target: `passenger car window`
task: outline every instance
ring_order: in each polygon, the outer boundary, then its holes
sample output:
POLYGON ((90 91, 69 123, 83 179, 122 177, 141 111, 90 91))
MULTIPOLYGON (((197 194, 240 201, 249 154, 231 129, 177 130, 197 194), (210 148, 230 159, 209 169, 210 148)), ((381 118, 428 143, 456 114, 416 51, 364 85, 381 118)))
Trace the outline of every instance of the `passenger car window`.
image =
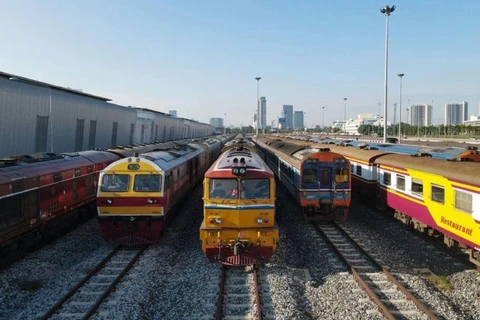
POLYGON ((304 169, 302 179, 303 179, 303 183, 315 183, 317 179, 317 170, 315 169, 304 169))

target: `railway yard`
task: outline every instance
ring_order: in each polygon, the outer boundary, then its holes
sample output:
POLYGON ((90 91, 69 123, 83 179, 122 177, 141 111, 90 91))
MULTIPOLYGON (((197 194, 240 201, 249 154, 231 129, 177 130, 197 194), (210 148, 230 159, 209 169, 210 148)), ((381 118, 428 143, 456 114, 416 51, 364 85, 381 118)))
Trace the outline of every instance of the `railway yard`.
MULTIPOLYGON (((198 227, 202 218, 202 186, 194 189, 157 245, 150 245, 98 305, 91 319, 255 319, 260 315, 265 319, 388 319, 387 312, 378 307, 355 279, 351 270, 313 224, 302 220, 299 214, 292 214, 298 209, 282 188, 276 193, 280 200, 277 215, 280 236, 278 248, 269 263, 258 266, 258 290, 260 303, 256 302, 253 270, 242 267, 227 271, 224 289, 220 289, 223 267, 208 262, 199 246, 198 227), (223 303, 218 304, 222 292, 223 303)), ((478 319, 480 315, 480 274, 472 267, 456 259, 409 231, 405 231, 401 224, 358 202, 351 206, 348 223, 339 225, 424 306, 437 319, 478 319)), ((97 220, 93 219, 48 245, 34 252, 2 271, 0 275, 0 319, 40 319, 115 249, 102 239, 97 220)), ((366 258, 351 257, 357 252, 349 252, 351 262, 363 276, 364 280, 396 319, 429 319, 428 315, 408 300, 408 296, 381 277, 371 261, 367 267, 358 262, 366 258)), ((71 319, 84 317, 94 301, 105 293, 105 286, 97 290, 88 289, 88 294, 77 292, 65 301, 66 308, 52 313, 51 319, 71 319)), ((95 272, 92 282, 112 281, 123 267, 118 265, 95 272)), ((342 247, 339 237, 327 232, 337 247, 342 247)), ((346 249, 352 250, 357 247, 350 243, 346 249)))
POLYGON ((4 32, 4 69, 0 73, 0 320, 480 320, 480 111, 475 50, 460 50, 480 26, 480 19, 472 19, 480 2, 466 8, 453 4, 388 5, 372 9, 372 3, 357 2, 348 6, 326 1, 296 4, 261 1, 227 3, 148 1, 144 3, 96 2, 95 8, 71 1, 21 4, 11 1, 2 7, 9 32, 4 32), (380 51, 384 47, 383 95, 378 89, 380 51), (389 28, 393 32, 391 67, 389 72, 389 28), (385 44, 379 47, 383 29, 382 16, 385 20, 385 44), (429 19, 418 19, 418 14, 429 12, 429 19))

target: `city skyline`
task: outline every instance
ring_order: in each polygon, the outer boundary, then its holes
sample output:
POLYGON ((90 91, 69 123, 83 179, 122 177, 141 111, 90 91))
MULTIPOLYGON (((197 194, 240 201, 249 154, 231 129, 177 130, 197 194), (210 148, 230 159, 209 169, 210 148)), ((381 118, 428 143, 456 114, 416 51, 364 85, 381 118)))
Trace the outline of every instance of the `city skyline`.
MULTIPOLYGON (((383 56, 385 20, 379 9, 389 3, 373 0, 344 3, 326 3, 306 0, 300 7, 291 2, 273 1, 230 3, 185 1, 156 3, 119 1, 99 3, 89 0, 79 3, 49 0, 44 2, 4 2, 4 26, 12 26, 1 33, 4 46, 10 48, 2 53, 2 71, 61 86, 81 89, 89 93, 110 98, 116 104, 140 107, 165 112, 176 110, 183 117, 207 123, 212 116, 227 114, 229 124, 237 125, 249 123, 256 106, 256 77, 261 76, 259 94, 268 98, 266 124, 278 117, 284 104, 293 104, 308 114, 308 126, 323 123, 322 111, 325 106, 325 125, 343 119, 343 97, 348 98, 346 118, 352 118, 359 113, 378 113, 378 102, 383 100, 383 56), (288 19, 294 19, 296 24, 284 24, 288 19)), ((403 84, 402 119, 406 119, 406 103, 409 99, 412 105, 433 104, 432 123, 444 123, 444 105, 466 100, 470 103, 469 115, 477 114, 480 101, 478 51, 480 22, 476 17, 480 2, 468 2, 468 10, 454 2, 435 6, 428 2, 406 1, 393 3, 397 7, 390 17, 388 102, 388 120, 393 122, 393 103, 399 104, 399 72, 405 73, 403 84), (429 11, 427 18, 421 13, 429 11)))

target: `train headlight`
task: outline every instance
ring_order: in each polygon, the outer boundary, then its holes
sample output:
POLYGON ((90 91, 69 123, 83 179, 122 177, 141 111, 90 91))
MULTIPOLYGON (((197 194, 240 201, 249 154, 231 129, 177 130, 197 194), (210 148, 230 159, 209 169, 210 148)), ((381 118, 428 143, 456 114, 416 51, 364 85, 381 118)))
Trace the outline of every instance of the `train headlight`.
POLYGON ((237 168, 235 168, 232 170, 233 174, 237 175, 239 173, 239 169, 237 168))
POLYGON ((110 199, 108 199, 107 202, 108 204, 112 204, 114 202, 110 199))
POLYGON ((257 218, 257 223, 259 224, 261 224, 265 221, 261 218, 257 218))
POLYGON ((215 221, 216 224, 221 224, 222 220, 221 218, 216 218, 215 221))
POLYGON ((147 201, 150 205, 151 203, 152 205, 153 201, 152 199, 148 199, 147 201))
POLYGON ((239 171, 240 174, 245 174, 246 170, 245 168, 240 168, 239 171))

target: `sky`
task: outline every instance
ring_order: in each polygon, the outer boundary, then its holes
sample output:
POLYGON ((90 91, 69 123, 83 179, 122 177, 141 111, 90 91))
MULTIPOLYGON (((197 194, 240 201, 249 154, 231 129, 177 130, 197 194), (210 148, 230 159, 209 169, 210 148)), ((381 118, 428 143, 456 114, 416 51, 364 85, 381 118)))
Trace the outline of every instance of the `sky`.
POLYGON ((402 96, 402 119, 406 119, 406 104, 433 104, 433 123, 443 122, 445 104, 468 101, 470 114, 478 114, 480 105, 480 24, 478 0, 403 0, 390 3, 373 0, 332 1, 310 0, 292 1, 274 0, 159 0, 155 1, 93 0, 72 1, 56 0, 0 0, 2 15, 0 31, 0 70, 6 72, 110 98, 116 104, 147 108, 160 111, 177 110, 178 116, 206 122, 212 117, 226 117, 229 125, 251 125, 257 102, 257 82, 254 77, 260 77, 260 95, 267 98, 267 123, 281 115, 282 104, 293 104, 294 110, 306 112, 306 126, 328 124, 344 118, 344 98, 347 98, 347 118, 355 117, 359 113, 383 113, 384 89, 385 17, 379 10, 384 5, 397 5, 389 19, 388 120, 393 121, 393 103, 399 106, 400 84, 398 73, 404 73, 402 96))

